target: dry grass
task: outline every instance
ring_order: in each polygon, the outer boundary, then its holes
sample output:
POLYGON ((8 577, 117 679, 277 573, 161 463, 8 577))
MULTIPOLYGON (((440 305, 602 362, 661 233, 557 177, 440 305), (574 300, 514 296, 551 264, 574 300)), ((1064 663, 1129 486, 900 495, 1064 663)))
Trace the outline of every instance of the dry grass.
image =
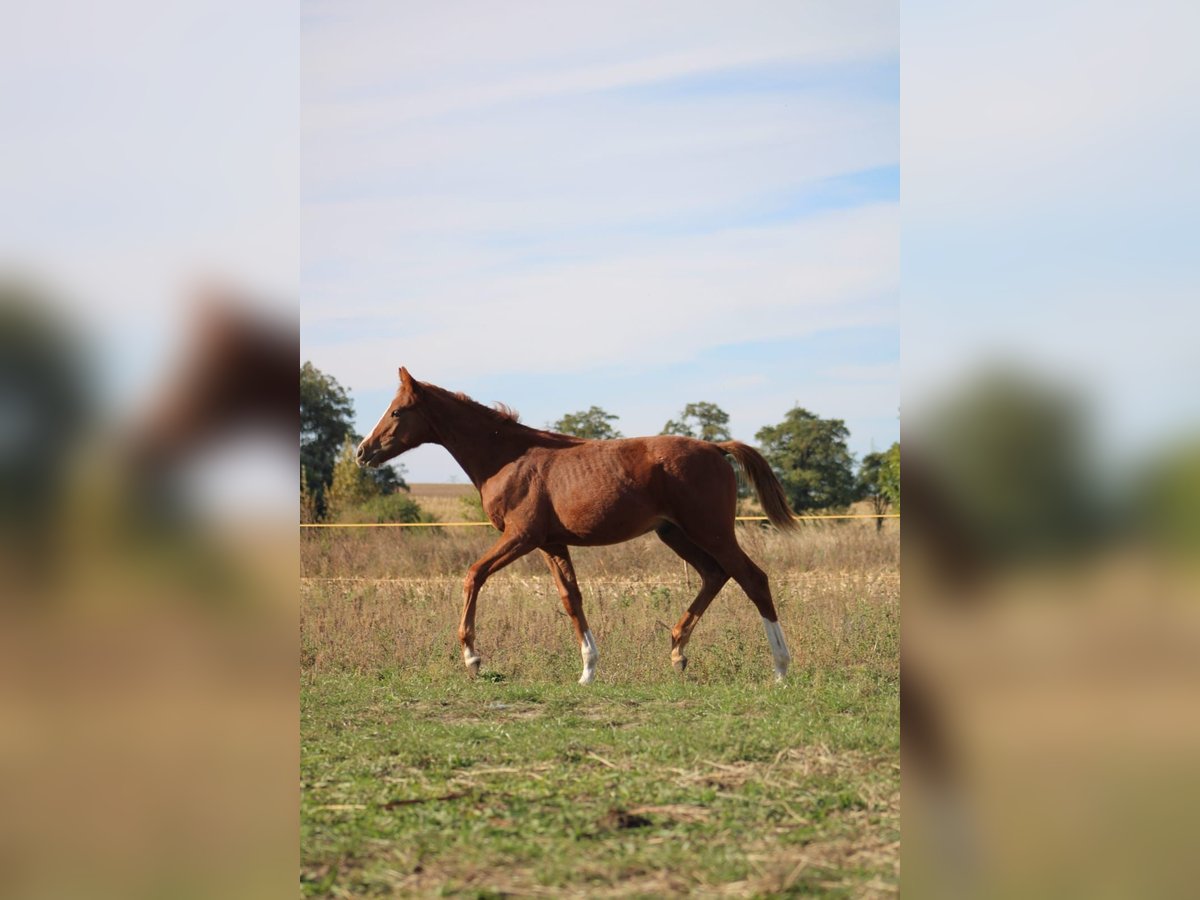
MULTIPOLYGON (((441 531, 435 529, 307 532, 302 541, 302 631, 305 668, 363 671, 394 667, 454 678, 461 673, 456 635, 465 569, 496 537, 490 528, 441 531)), ((898 664, 898 541, 894 532, 876 533, 872 524, 842 523, 807 527, 795 537, 752 526, 741 528, 742 545, 770 575, 777 608, 797 666, 818 669, 853 666, 894 673, 898 664)), ((653 536, 619 545, 573 551, 589 622, 601 646, 601 679, 630 683, 662 677, 668 664, 669 638, 663 627, 673 625, 699 588, 696 575, 653 536)), ((487 667, 513 678, 563 680, 578 666, 578 650, 549 573, 536 553, 490 578, 479 600, 478 641, 487 667)), ((715 601, 691 639, 689 677, 724 679, 768 671, 768 655, 758 613, 732 582, 715 601)))
POLYGON ((479 496, 471 483, 459 484, 413 483, 410 487, 410 496, 421 506, 422 510, 432 515, 435 521, 444 522, 454 522, 468 520, 474 518, 463 502, 464 498, 479 496))
MULTIPOLYGON (((302 577, 319 578, 351 576, 369 578, 417 578, 442 575, 464 575, 468 567, 497 539, 498 533, 488 525, 462 528, 304 530, 301 545, 302 577)), ((891 519, 878 534, 871 520, 823 522, 803 522, 797 534, 786 536, 751 522, 738 525, 738 538, 745 551, 774 578, 798 571, 897 571, 899 563, 899 526, 891 519)), ((682 575, 686 566, 652 534, 629 542, 607 547, 571 549, 581 583, 591 577, 682 575)), ((537 553, 516 562, 507 570, 538 578, 547 571, 537 553)))
POLYGON ((423 502, 427 499, 445 498, 456 499, 474 493, 475 488, 469 483, 409 483, 410 493, 418 502, 423 502))

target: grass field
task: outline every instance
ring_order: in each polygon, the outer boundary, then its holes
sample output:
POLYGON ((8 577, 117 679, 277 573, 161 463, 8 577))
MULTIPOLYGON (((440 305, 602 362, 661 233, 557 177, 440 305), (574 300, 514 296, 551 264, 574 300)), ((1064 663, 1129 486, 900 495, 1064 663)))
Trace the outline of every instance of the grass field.
POLYGON ((898 528, 851 522, 808 526, 790 538, 751 525, 740 532, 744 546, 769 573, 794 662, 789 683, 775 686, 762 624, 749 601, 732 584, 718 597, 692 638, 686 679, 671 670, 667 632, 697 590, 696 577, 652 536, 615 547, 574 551, 585 607, 601 653, 596 684, 580 687, 578 649, 544 565, 535 554, 490 579, 480 598, 478 626, 484 673, 472 681, 462 665, 455 636, 465 568, 496 536, 489 528, 307 532, 302 539, 302 889, 308 896, 431 895, 656 896, 680 892, 743 896, 876 896, 899 891, 898 528))

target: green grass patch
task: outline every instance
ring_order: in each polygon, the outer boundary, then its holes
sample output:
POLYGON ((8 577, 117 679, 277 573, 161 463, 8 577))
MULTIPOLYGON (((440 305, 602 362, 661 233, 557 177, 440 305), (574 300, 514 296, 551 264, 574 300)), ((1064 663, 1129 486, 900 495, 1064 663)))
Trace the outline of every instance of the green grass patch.
POLYGON ((671 892, 720 890, 759 896, 856 896, 897 892, 899 847, 898 684, 892 673, 862 669, 797 671, 783 687, 761 681, 703 685, 670 678, 642 685, 527 682, 503 679, 433 678, 384 670, 372 672, 309 671, 302 680, 302 890, 307 896, 434 895, 484 897, 516 894, 653 896, 671 892))

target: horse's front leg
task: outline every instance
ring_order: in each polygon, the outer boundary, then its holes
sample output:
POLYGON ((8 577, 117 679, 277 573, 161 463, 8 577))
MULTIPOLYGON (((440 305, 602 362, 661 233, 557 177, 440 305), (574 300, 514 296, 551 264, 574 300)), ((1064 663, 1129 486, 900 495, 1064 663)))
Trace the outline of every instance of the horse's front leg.
POLYGON ((543 547, 543 553, 554 577, 564 608, 572 622, 579 645, 583 662, 583 670, 579 680, 580 684, 591 684, 595 677, 595 670, 599 655, 596 643, 588 626, 582 605, 582 599, 568 549, 565 545, 557 544, 543 547))
POLYGON ((475 648, 475 616, 477 599, 481 588, 490 575, 534 549, 535 544, 524 534, 506 534, 470 567, 464 582, 464 606, 459 631, 459 638, 462 648, 464 662, 472 675, 478 674, 482 659, 475 648))

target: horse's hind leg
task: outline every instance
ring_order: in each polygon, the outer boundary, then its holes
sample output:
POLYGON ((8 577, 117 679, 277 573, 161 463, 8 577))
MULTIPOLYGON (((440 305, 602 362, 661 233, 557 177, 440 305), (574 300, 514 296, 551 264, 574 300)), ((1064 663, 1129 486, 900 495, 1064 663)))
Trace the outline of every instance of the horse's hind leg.
POLYGON ((596 664, 598 660, 598 649, 588 626, 582 607, 582 599, 568 550, 565 545, 548 545, 542 549, 559 591, 564 608, 571 619, 580 646, 583 663, 583 671, 579 680, 579 684, 589 684, 594 680, 596 664))
POLYGON ((711 602, 730 578, 716 560, 686 536, 679 527, 671 523, 664 523, 655 531, 662 541, 696 570, 702 580, 698 594, 671 632, 671 657, 674 668, 681 673, 686 669, 687 661, 684 651, 693 629, 711 602))
POLYGON ((773 659, 776 679, 782 681, 786 675, 790 661, 790 655, 780 626, 770 590, 768 577, 739 546, 732 532, 727 536, 707 543, 704 548, 739 585, 755 605, 761 616, 773 659))

